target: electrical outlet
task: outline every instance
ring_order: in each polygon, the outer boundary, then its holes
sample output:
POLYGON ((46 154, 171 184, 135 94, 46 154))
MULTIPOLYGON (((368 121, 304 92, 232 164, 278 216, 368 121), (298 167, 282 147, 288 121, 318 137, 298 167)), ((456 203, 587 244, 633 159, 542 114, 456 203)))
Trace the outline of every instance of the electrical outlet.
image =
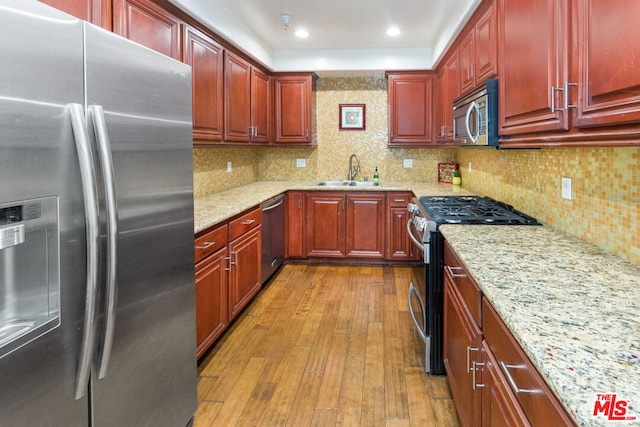
POLYGON ((306 166, 306 159, 302 158, 300 159, 296 159, 296 167, 301 168, 305 168, 306 166))
POLYGON ((232 172, 232 163, 233 162, 229 161, 227 163, 227 172, 232 172))
POLYGON ((403 162, 404 168, 413 168, 413 159, 404 159, 403 162))
POLYGON ((471 173, 472 171, 472 162, 468 162, 468 172, 471 173))
POLYGON ((572 200, 572 181, 570 177, 562 177, 562 187, 561 194, 563 199, 572 200))

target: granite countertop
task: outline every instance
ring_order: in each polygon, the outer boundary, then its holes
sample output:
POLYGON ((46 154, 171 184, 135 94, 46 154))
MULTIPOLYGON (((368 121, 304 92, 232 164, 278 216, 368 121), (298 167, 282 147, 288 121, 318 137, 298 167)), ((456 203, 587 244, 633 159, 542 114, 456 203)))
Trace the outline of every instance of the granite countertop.
POLYGON ((441 225, 439 229, 451 245, 519 343, 578 425, 584 426, 607 425, 620 425, 606 420, 602 416, 592 417, 597 393, 617 393, 618 400, 629 400, 628 415, 638 417, 631 425, 640 425, 640 267, 604 252, 592 245, 546 226, 441 225))
POLYGON ((381 182, 379 186, 371 187, 350 187, 346 186, 336 187, 317 185, 320 180, 312 181, 260 181, 203 197, 194 199, 194 230, 196 234, 226 220, 275 196, 289 190, 348 191, 411 191, 417 195, 434 195, 471 194, 462 187, 447 184, 416 182, 381 182))

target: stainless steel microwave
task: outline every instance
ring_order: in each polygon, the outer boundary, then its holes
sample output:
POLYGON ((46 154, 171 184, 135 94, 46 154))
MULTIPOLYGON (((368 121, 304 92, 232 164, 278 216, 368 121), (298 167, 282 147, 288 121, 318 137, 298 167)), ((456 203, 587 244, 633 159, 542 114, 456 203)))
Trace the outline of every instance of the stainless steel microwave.
POLYGON ((466 97, 457 101, 454 105, 453 115, 454 145, 463 146, 498 146, 498 81, 495 79, 490 79, 485 83, 481 89, 466 97))

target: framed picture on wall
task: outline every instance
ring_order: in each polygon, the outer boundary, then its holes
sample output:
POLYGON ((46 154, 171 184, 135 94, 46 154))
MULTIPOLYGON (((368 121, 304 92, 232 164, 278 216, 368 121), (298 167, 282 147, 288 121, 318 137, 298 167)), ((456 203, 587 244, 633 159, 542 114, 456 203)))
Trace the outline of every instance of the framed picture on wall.
POLYGON ((365 130, 366 120, 366 109, 365 104, 339 104, 339 130, 365 130))

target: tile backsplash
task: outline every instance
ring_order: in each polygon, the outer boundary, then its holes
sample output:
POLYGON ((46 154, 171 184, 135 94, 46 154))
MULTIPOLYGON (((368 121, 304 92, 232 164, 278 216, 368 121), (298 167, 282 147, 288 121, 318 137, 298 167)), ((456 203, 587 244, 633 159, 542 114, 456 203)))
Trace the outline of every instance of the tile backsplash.
POLYGON ((305 180, 346 179, 349 156, 354 153, 360 157, 362 171, 358 179, 373 177, 374 167, 378 167, 381 181, 437 181, 437 163, 457 161, 461 164, 463 185, 475 192, 504 201, 550 225, 593 243, 632 262, 640 264, 639 203, 640 167, 640 147, 604 148, 553 148, 537 150, 513 150, 442 148, 388 148, 387 83, 383 77, 321 78, 316 85, 317 147, 199 148, 194 150, 194 178, 195 196, 199 197, 260 180, 305 180), (366 104, 366 131, 340 131, 338 123, 340 103, 366 104), (561 176, 572 178, 572 201, 561 199, 561 176), (413 169, 403 168, 403 159, 413 159, 413 169), (296 159, 305 159, 306 167, 296 168, 296 159), (232 172, 227 172, 227 161, 232 161, 232 172), (468 162, 472 162, 472 172, 468 171, 468 162))
POLYGON ((458 149, 457 159, 461 166, 462 185, 477 193, 490 196, 505 202, 545 223, 583 239, 636 264, 640 264, 640 147, 598 148, 555 148, 532 150, 458 149), (570 201, 561 197, 562 176, 572 179, 572 196, 570 201), (470 173, 468 166, 470 161, 472 165, 470 173))

